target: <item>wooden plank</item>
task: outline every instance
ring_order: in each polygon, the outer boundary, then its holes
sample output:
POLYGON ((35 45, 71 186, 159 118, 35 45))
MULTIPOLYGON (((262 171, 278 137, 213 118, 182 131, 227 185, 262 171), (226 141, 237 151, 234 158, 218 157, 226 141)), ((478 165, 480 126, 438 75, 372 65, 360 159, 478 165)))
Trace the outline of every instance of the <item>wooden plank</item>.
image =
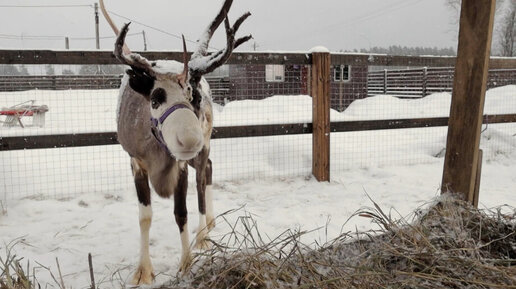
POLYGON ((479 152, 477 169, 475 179, 475 184, 474 189, 472 202, 474 207, 478 208, 479 196, 480 185, 481 177, 482 166, 483 156, 483 150, 480 149, 479 152))
MULTIPOLYGON (((64 51, 40 50, 0 50, 0 64, 51 64, 74 65, 97 64, 120 64, 117 59, 113 56, 112 51, 72 51, 68 50, 64 51)), ((368 54, 348 54, 336 53, 331 55, 331 64, 373 65, 380 66, 424 66, 433 67, 454 66, 456 62, 456 57, 450 56, 399 56, 368 54)), ((244 65, 257 64, 288 64, 309 65, 312 63, 310 54, 306 53, 293 53, 289 52, 281 53, 251 52, 234 52, 226 64, 240 64, 244 65)), ((177 51, 163 52, 150 51, 144 52, 135 51, 150 60, 174 60, 182 62, 182 52, 177 51)), ((507 69, 516 68, 516 58, 502 57, 493 57, 490 61, 490 68, 497 69, 507 69)))
MULTIPOLYGON (((97 145, 105 145, 118 144, 115 131, 105 133, 91 133, 67 135, 51 135, 8 137, 0 137, 0 151, 48 148, 73 147, 97 145)), ((368 120, 333 122, 330 125, 330 131, 334 133, 341 132, 352 132, 361 131, 418 128, 436 127, 448 125, 448 117, 438 117, 435 118, 397 119, 385 120, 368 120)), ((253 125, 245 126, 215 127, 212 135, 212 139, 277 136, 287 135, 310 134, 313 132, 313 128, 312 123, 294 123, 288 124, 253 125)), ((497 123, 516 123, 516 114, 508 114, 504 115, 488 115, 484 116, 484 123, 496 124, 497 123)))
POLYGON ((28 136, 6 137, 0 137, 0 151, 28 149, 60 148, 65 147, 92 146, 102 145, 117 144, 117 137, 115 132, 106 132, 104 133, 88 133, 78 134, 56 135, 40 135, 28 136))
MULTIPOLYGON (((452 56, 406 56, 366 54, 346 54, 336 53, 331 55, 331 65, 343 64, 360 65, 383 66, 418 66, 423 67, 425 66, 430 67, 453 67, 456 63, 456 57, 452 56)), ((516 58, 512 57, 494 57, 490 59, 489 67, 495 69, 503 69, 516 68, 516 58)))
MULTIPOLYGON (((0 64, 64 64, 68 65, 79 64, 121 64, 114 56, 111 51, 62 51, 40 50, 0 50, 0 64)), ((310 54, 304 53, 274 53, 252 52, 239 53, 235 51, 226 64, 305 64, 307 65, 311 63, 310 54)), ((182 52, 136 52, 150 60, 174 60, 182 62, 183 58, 182 52)))
POLYGON ((479 143, 487 79, 495 6, 495 0, 480 1, 476 0, 463 0, 462 3, 459 36, 458 53, 455 74, 447 140, 447 146, 444 165, 442 187, 442 193, 460 193, 464 199, 472 203, 475 185, 476 173, 478 167, 479 143))
POLYGON ((312 53, 311 85, 313 129, 312 142, 312 172, 316 179, 321 182, 330 180, 330 91, 330 54, 322 52, 312 53))
POLYGON ((311 123, 292 123, 294 124, 268 125, 262 125, 219 127, 215 127, 213 130, 212 139, 234 138, 249 137, 272 136, 286 135, 305 134, 309 134, 313 131, 311 123))
POLYGON ((440 126, 446 126, 448 123, 448 117, 442 117, 440 118, 429 118, 407 119, 379 120, 357 121, 331 122, 331 132, 341 132, 362 131, 377 130, 392 129, 415 128, 433 127, 440 126))

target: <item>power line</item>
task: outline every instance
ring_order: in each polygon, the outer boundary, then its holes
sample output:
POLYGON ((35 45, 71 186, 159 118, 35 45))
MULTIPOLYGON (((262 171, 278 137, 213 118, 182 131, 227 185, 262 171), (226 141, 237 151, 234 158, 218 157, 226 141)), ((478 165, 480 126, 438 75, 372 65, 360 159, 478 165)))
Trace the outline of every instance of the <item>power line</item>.
MULTIPOLYGON (((76 40, 92 40, 97 38, 95 37, 69 37, 69 39, 76 40)), ((115 36, 100 36, 99 39, 114 39, 117 37, 115 36)), ((127 36, 133 36, 142 35, 142 32, 137 32, 133 33, 128 33, 127 36)))
MULTIPOLYGON (((20 35, 4 34, 0 34, 0 39, 19 40, 47 40, 45 41, 52 40, 61 40, 67 37, 67 36, 58 36, 50 35, 46 36, 42 35, 38 36, 32 35, 20 35)), ((71 40, 92 40, 96 39, 96 37, 68 37, 71 40)), ((99 37, 99 39, 113 39, 117 37, 115 36, 101 36, 103 37, 99 37)), ((137 32, 133 33, 127 34, 127 36, 133 36, 140 35, 143 33, 141 32, 137 32)))
POLYGON ((0 38, 7 39, 26 39, 47 40, 60 39, 64 38, 64 36, 60 36, 50 35, 47 36, 43 35, 36 36, 28 35, 20 35, 4 34, 0 34, 0 38))
MULTIPOLYGON (((124 16, 108 10, 108 12, 114 15, 124 19, 130 21, 148 28, 162 33, 176 38, 178 39, 182 39, 182 37, 180 35, 171 33, 156 27, 151 26, 138 21, 124 16)), ((190 40, 185 37, 185 40, 190 43, 196 44, 199 42, 190 40)), ((218 50, 217 48, 211 46, 207 46, 211 49, 218 50)))
MULTIPOLYGON (((133 19, 129 18, 108 10, 108 12, 114 15, 124 19, 130 21, 148 28, 162 33, 176 38, 178 39, 182 39, 183 38, 179 35, 168 32, 159 28, 154 27, 143 23, 133 19)), ((193 43, 197 43, 197 41, 193 41, 185 38, 187 42, 193 43)))
MULTIPOLYGON (((395 4, 376 11, 368 15, 364 15, 351 21, 345 23, 346 27, 348 27, 353 26, 362 22, 376 18, 390 12, 399 10, 419 3, 423 1, 424 0, 415 0, 417 1, 406 3, 401 3, 407 1, 402 1, 398 2, 395 4), (397 5, 400 4, 402 5, 397 5)), ((345 22, 339 22, 341 23, 336 23, 325 27, 331 27, 340 25, 345 22)))
MULTIPOLYGON (((69 8, 86 7, 93 8, 93 5, 0 5, 0 8, 69 8)), ((164 30, 141 22, 119 14, 110 10, 109 13, 124 19, 164 34, 181 40, 182 36, 164 30)), ((24 36, 14 35, 0 34, 0 39, 14 39, 37 40, 52 40, 61 39, 66 36, 24 36)), ((69 37, 69 39, 78 40, 90 40, 96 38, 82 37, 69 37)), ((195 41, 185 38, 186 41, 190 43, 197 44, 197 41, 195 41)), ((114 36, 110 37, 106 36, 104 37, 100 37, 100 39, 117 38, 114 36)), ((139 33, 128 34, 128 36, 141 35, 141 32, 139 33)), ((210 46, 208 47, 212 49, 216 50, 218 49, 210 46)))
POLYGON ((316 28, 310 31, 303 31, 303 33, 298 35, 289 35, 292 37, 298 37, 306 34, 307 33, 312 33, 323 30, 327 33, 336 27, 342 27, 348 28, 354 26, 363 22, 369 20, 376 18, 390 12, 396 11, 419 3, 424 0, 416 0, 409 2, 411 0, 401 0, 392 4, 385 6, 379 8, 362 15, 356 18, 346 21, 346 20, 319 27, 316 28))
POLYGON ((92 8, 94 6, 92 5, 0 5, 0 8, 71 8, 84 7, 88 7, 92 8))

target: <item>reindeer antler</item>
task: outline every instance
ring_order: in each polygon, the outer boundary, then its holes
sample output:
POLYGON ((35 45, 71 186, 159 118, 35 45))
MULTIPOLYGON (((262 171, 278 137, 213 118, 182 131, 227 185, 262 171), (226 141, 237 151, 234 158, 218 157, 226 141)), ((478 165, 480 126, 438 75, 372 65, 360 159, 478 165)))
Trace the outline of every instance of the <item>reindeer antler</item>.
MULTIPOLYGON (((119 35, 119 31, 117 27, 114 23, 107 11, 104 4, 103 0, 100 0, 100 4, 101 12, 103 13, 104 17, 114 32, 117 36, 119 35)), ((127 45, 124 42, 123 51, 126 54, 130 54, 131 52, 127 45)))
POLYGON ((126 36, 129 29, 130 22, 124 25, 117 38, 115 44, 114 55, 121 63, 126 64, 132 67, 140 70, 148 74, 149 76, 156 77, 156 73, 152 67, 151 63, 145 58, 140 55, 135 53, 131 53, 127 55, 124 52, 124 45, 126 36))
POLYGON ((189 67, 192 80, 196 82, 200 80, 201 76, 214 70, 225 63, 229 58, 235 48, 244 43, 252 38, 251 35, 239 38, 235 40, 235 35, 241 24, 252 14, 248 12, 238 18, 231 28, 227 14, 232 4, 233 0, 226 0, 221 9, 215 18, 205 31, 197 49, 189 63, 189 67), (226 36, 226 46, 225 48, 214 53, 208 53, 207 51, 209 43, 215 31, 220 25, 223 20, 225 24, 226 36))

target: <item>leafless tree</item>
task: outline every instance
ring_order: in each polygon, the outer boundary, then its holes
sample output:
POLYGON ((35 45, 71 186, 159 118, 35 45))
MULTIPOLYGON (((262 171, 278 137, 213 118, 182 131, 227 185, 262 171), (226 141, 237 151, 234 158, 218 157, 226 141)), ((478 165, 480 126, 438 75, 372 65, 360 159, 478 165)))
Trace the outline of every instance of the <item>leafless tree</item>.
MULTIPOLYGON (((516 35, 516 0, 496 0, 496 6, 495 19, 493 31, 493 35, 492 54, 495 54, 503 56, 516 56, 516 47, 514 46, 514 42, 516 35)), ((454 19, 458 21, 460 14, 461 0, 446 0, 446 4, 454 13, 454 19)))

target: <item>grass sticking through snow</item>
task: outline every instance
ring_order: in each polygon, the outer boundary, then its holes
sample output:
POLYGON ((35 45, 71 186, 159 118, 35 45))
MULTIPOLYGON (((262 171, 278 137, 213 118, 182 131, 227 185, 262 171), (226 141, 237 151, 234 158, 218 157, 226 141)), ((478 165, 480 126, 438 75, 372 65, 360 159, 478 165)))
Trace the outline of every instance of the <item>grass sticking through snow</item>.
POLYGON ((300 242, 300 236, 307 232, 286 231, 271 241, 264 242, 257 224, 250 214, 242 217, 230 225, 233 230, 219 241, 212 241, 213 248, 197 256, 190 272, 184 276, 180 276, 162 288, 516 288, 516 209, 508 207, 491 210, 479 210, 449 195, 440 198, 424 212, 418 211, 410 222, 404 219, 395 221, 373 202, 374 206, 356 212, 355 217, 367 217, 380 226, 380 230, 365 232, 346 233, 318 248, 314 249, 300 242))

